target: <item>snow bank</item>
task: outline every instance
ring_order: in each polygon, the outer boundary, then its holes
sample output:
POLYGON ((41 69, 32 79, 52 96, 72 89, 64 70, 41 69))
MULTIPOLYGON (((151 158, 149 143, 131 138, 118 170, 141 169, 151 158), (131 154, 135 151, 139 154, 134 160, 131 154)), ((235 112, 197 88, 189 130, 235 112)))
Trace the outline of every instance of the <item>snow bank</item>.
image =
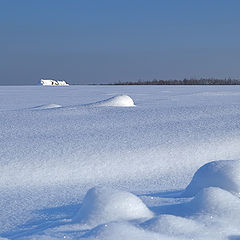
POLYGON ((183 194, 183 196, 188 197, 193 196, 202 189, 208 187, 218 187, 226 190, 232 192, 239 194, 240 192, 240 160, 223 160, 219 161, 214 161, 206 164, 199 168, 194 175, 190 183, 183 194))
POLYGON ((142 219, 149 218, 153 217, 153 214, 138 197, 128 192, 111 189, 100 187, 94 187, 88 191, 85 197, 81 208, 73 220, 73 222, 79 222, 93 227, 101 224, 113 221, 127 220, 142 219))
POLYGON ((105 100, 94 103, 92 103, 87 105, 96 106, 104 106, 121 107, 131 107, 135 106, 134 102, 131 97, 130 97, 126 95, 118 95, 105 100))

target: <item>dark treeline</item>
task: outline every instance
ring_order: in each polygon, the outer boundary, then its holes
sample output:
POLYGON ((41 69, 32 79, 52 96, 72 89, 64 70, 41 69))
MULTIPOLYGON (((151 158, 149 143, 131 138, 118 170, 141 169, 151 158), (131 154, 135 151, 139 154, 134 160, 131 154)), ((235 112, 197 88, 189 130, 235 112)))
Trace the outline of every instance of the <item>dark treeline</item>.
POLYGON ((108 84, 106 85, 240 85, 240 80, 233 79, 227 78, 229 79, 224 79, 206 78, 202 78, 198 79, 190 78, 191 79, 177 80, 159 80, 155 79, 151 81, 146 81, 140 80, 136 82, 123 82, 119 81, 118 83, 108 84))

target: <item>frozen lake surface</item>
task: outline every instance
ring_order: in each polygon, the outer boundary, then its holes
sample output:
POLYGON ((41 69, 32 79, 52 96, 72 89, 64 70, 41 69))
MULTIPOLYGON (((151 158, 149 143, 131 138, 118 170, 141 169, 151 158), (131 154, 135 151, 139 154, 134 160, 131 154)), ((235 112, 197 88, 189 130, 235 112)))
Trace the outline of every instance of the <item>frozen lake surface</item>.
POLYGON ((234 240, 240 239, 240 163, 240 86, 80 86, 58 87, 28 86, 1 86, 0 94, 0 239, 66 239, 139 240, 154 239, 165 240, 172 239, 179 240, 192 239, 219 240, 223 239, 234 240))

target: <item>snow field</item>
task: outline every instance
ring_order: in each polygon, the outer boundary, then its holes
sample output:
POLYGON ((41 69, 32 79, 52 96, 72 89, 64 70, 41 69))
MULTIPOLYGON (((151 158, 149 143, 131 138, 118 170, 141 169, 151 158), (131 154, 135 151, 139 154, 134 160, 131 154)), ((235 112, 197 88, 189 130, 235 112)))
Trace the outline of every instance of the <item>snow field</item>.
POLYGON ((240 141, 240 88, 236 86, 190 87, 123 86, 119 87, 79 86, 70 86, 66 88, 8 87, 0 88, 0 148, 0 210, 0 236, 7 239, 143 239, 160 239, 235 240, 240 238, 239 223, 239 177, 240 141))

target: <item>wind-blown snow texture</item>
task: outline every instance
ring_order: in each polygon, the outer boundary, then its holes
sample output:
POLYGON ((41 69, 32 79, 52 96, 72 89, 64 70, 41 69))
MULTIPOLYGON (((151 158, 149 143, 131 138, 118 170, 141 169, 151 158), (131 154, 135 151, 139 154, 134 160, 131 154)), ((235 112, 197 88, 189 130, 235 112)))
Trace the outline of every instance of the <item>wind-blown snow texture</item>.
POLYGON ((0 87, 0 235, 1 239, 106 239, 169 240, 197 239, 212 240, 226 239, 233 240, 240 239, 240 205, 239 194, 240 165, 238 161, 240 157, 240 86, 71 86, 67 88, 35 87, 25 86, 23 87, 0 87), (96 186, 105 186, 91 189, 83 204, 83 199, 88 190, 96 186), (88 211, 93 205, 97 211, 88 211), (135 209, 133 214, 130 209, 135 209))

